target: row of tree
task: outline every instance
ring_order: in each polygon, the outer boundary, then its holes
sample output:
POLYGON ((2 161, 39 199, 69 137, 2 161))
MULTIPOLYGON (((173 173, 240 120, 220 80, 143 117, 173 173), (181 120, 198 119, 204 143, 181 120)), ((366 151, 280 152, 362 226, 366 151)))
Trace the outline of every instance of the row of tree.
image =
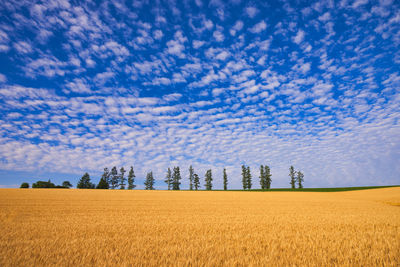
MULTIPOLYGON (((132 166, 131 166, 127 177, 125 177, 126 170, 122 167, 118 170, 115 165, 110 171, 108 168, 104 168, 104 171, 97 186, 91 182, 90 176, 87 172, 81 177, 76 188, 85 189, 127 189, 131 190, 136 187, 135 182, 135 174, 132 166)), ((172 170, 169 167, 164 181, 167 185, 168 190, 180 190, 180 188, 182 177, 180 173, 180 167, 176 166, 172 170)), ((261 189, 271 189, 272 178, 270 167, 266 165, 261 165, 260 168, 260 176, 259 176, 261 189)), ((297 184, 299 188, 303 188, 304 176, 302 172, 296 171, 292 165, 289 169, 290 182, 292 189, 295 189, 297 184)), ((244 190, 250 190, 252 187, 252 178, 251 171, 249 166, 242 165, 242 185, 244 190)), ((199 174, 195 173, 194 169, 191 165, 189 168, 189 190, 199 190, 201 186, 199 174)), ((33 188, 68 188, 73 186, 66 180, 61 186, 57 186, 50 182, 50 179, 48 182, 40 181, 37 182, 32 185, 33 188)), ((155 179, 152 170, 146 174, 146 179, 144 183, 146 190, 154 190, 155 179)), ((204 181, 205 182, 204 186, 206 190, 212 190, 213 184, 213 178, 211 169, 206 171, 204 181)), ((228 190, 228 178, 225 167, 223 170, 223 184, 224 190, 228 190)), ((29 188, 29 184, 23 183, 20 188, 29 188)))
MULTIPOLYGON (((69 181, 65 181, 61 184, 63 185, 56 185, 49 180, 47 181, 38 181, 32 184, 32 188, 68 188, 72 187, 72 185, 69 181)), ((23 182, 20 187, 21 188, 29 188, 29 183, 25 182, 23 182)))
POLYGON ((289 176, 291 180, 290 179, 291 188, 294 189, 296 188, 296 182, 298 185, 298 187, 299 189, 303 188, 304 176, 304 174, 300 171, 295 171, 294 167, 292 165, 289 169, 289 176))

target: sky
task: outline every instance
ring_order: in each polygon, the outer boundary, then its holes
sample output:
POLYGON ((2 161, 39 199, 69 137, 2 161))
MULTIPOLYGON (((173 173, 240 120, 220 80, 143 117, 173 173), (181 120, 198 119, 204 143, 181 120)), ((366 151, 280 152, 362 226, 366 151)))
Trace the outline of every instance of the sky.
POLYGON ((241 188, 241 164, 250 165, 253 178, 253 188, 259 188, 259 164, 271 166, 272 187, 289 187, 289 169, 291 165, 304 173, 304 187, 320 187, 400 184, 400 2, 391 0, 287 1, 196 0, 192 1, 80 1, 54 0, 42 1, 6 0, 0 2, 0 187, 17 187, 22 183, 49 179, 58 184, 67 179, 75 184, 86 171, 97 184, 104 167, 134 167, 138 189, 143 188, 143 180, 147 172, 153 171, 158 189, 165 188, 164 178, 168 167, 181 166, 182 188, 188 188, 188 169, 191 164, 204 183, 206 169, 212 169, 215 188, 222 188, 223 167, 227 169, 230 188, 241 188))

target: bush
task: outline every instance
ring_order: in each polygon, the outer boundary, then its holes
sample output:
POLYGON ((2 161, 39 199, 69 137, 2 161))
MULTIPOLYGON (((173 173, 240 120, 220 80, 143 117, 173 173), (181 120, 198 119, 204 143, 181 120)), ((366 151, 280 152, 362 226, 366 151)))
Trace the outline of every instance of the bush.
POLYGON ((23 182, 20 187, 21 188, 29 188, 29 183, 23 182))

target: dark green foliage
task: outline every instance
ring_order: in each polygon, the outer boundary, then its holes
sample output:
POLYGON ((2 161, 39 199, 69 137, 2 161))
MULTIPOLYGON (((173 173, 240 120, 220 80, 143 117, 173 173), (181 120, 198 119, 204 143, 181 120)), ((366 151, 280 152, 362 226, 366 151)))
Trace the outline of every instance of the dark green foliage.
POLYGON ((303 184, 302 184, 304 181, 304 174, 302 172, 298 171, 297 174, 297 176, 298 188, 301 189, 303 188, 303 184))
POLYGON ((110 182, 110 179, 111 173, 108 168, 104 168, 104 171, 102 177, 104 177, 105 180, 108 185, 108 189, 109 188, 111 180, 110 182))
POLYGON ((168 168, 167 174, 165 179, 164 181, 167 185, 168 186, 168 190, 170 190, 172 186, 172 173, 170 168, 168 168))
POLYGON ((200 180, 199 176, 195 173, 194 174, 194 179, 193 177, 194 182, 193 180, 194 185, 194 189, 197 190, 200 188, 200 180))
POLYGON ((88 173, 85 173, 81 178, 77 185, 77 188, 82 189, 91 189, 95 188, 95 186, 94 184, 90 182, 90 177, 88 173))
POLYGON ((260 181, 261 189, 270 189, 272 181, 271 176, 273 175, 271 175, 269 166, 265 165, 266 166, 261 165, 260 168, 260 181))
POLYGON ((100 180, 96 188, 97 189, 109 189, 109 184, 107 182, 105 177, 103 176, 105 175, 103 175, 100 180))
POLYGON ((189 169, 189 190, 193 190, 193 184, 194 174, 194 170, 192 166, 190 166, 189 169))
POLYGON ((205 186, 206 190, 212 190, 212 172, 210 168, 209 171, 208 169, 205 175, 205 186))
POLYGON ((289 171, 289 176, 291 180, 290 179, 290 184, 292 189, 295 189, 296 176, 295 178, 296 173, 293 166, 290 166, 289 171))
POLYGON ((32 184, 32 188, 54 188, 56 187, 54 183, 52 183, 49 179, 46 183, 46 181, 37 181, 37 182, 32 184))
POLYGON ((262 165, 260 165, 260 181, 261 189, 266 189, 266 183, 264 170, 264 166, 262 165))
POLYGON ((271 179, 272 175, 270 169, 270 167, 266 165, 264 167, 264 172, 266 183, 266 189, 270 189, 271 188, 272 178, 271 179))
POLYGON ((100 180, 96 188, 99 189, 109 189, 109 183, 110 173, 108 169, 109 168, 104 168, 104 171, 100 180))
POLYGON ((135 188, 137 186, 135 185, 134 184, 134 180, 135 176, 134 171, 132 165, 128 174, 128 189, 131 190, 135 188))
POLYGON ((155 180, 153 176, 153 174, 154 173, 150 172, 148 173, 147 174, 146 179, 144 184, 145 186, 145 190, 152 190, 156 189, 154 187, 155 180))
POLYGON ((251 167, 247 166, 246 171, 246 179, 247 189, 251 189, 252 185, 252 177, 250 172, 250 168, 251 167))
POLYGON ((172 184, 172 189, 175 190, 180 190, 180 186, 181 182, 180 184, 181 177, 179 165, 178 167, 174 167, 173 169, 172 184))
POLYGON ((119 182, 119 178, 118 171, 116 167, 117 166, 114 166, 111 171, 110 181, 111 185, 111 189, 114 189, 118 186, 119 182))
POLYGON ((23 182, 20 187, 21 188, 29 188, 29 183, 23 182))
POLYGON ((73 187, 72 186, 72 185, 69 181, 65 181, 62 183, 62 187, 67 188, 73 187))
POLYGON ((120 189, 125 189, 125 185, 126 179, 124 176, 125 172, 126 172, 124 168, 122 167, 121 166, 120 172, 119 183, 120 189))
POLYGON ((228 181, 227 172, 226 174, 226 170, 224 167, 223 174, 223 180, 224 190, 227 190, 228 181))
POLYGON ((246 165, 242 165, 242 181, 243 189, 246 190, 247 188, 247 170, 245 166, 246 165))

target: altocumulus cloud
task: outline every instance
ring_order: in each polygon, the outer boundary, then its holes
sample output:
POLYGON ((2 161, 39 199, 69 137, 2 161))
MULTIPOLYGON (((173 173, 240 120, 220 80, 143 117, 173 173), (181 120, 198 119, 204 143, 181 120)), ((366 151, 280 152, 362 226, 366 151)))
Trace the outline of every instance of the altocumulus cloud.
POLYGON ((160 1, 156 4, 151 1, 107 1, 78 3, 66 1, 5 1, 0 4, 0 126, 0 185, 15 186, 30 177, 62 179, 60 173, 68 174, 74 183, 86 170, 98 178, 103 167, 134 165, 139 181, 152 169, 161 189, 167 167, 181 166, 185 179, 190 164, 203 177, 206 170, 212 168, 217 188, 222 186, 222 168, 227 167, 231 188, 240 188, 240 164, 249 164, 256 180, 259 164, 268 164, 272 170, 274 187, 288 187, 288 166, 293 165, 305 174, 306 186, 337 186, 400 184, 400 93, 400 53, 400 9, 397 1, 316 1, 301 6, 291 1, 278 1, 273 3, 229 1, 160 1))

